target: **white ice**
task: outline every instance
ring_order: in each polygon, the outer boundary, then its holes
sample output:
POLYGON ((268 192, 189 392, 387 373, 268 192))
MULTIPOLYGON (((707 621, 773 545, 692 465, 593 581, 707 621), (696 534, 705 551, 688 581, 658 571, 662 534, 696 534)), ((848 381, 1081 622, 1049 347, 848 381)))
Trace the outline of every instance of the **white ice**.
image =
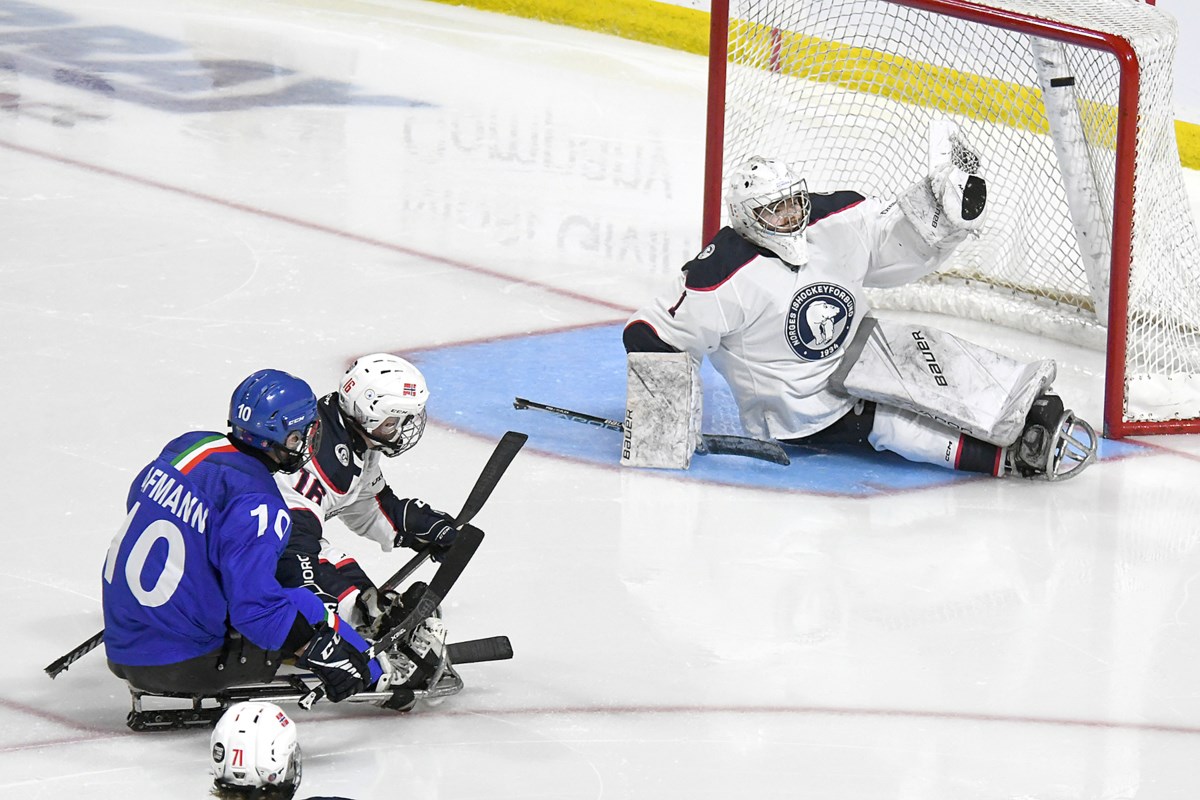
MULTIPOLYGON (((94 652, 52 683, 41 667, 100 628, 100 562, 119 523, 130 478, 170 438, 188 429, 223 427, 229 390, 250 371, 269 365, 301 374, 325 393, 357 353, 402 352, 621 320, 699 247, 705 67, 700 58, 594 34, 419 1, 27 0, 0 4, 0 350, 3 406, 0 598, 7 610, 0 653, 0 796, 18 798, 205 797, 208 733, 131 734, 124 725, 128 694, 94 652)), ((928 800, 1194 799, 1200 791, 1200 554, 1195 508, 1200 450, 1194 437, 1154 437, 1144 455, 1105 463, 1061 486, 986 480, 860 499, 710 485, 564 460, 530 442, 477 520, 489 537, 445 608, 452 639, 509 634, 515 660, 461 668, 468 688, 442 705, 402 716, 330 703, 296 719, 307 758, 302 797, 327 793, 353 798, 808 798, 928 800)), ((419 448, 387 465, 397 489, 451 509, 461 502, 494 443, 436 415, 419 448)), ((987 341, 1012 354, 1057 356, 1063 393, 1090 419, 1099 419, 1101 355, 987 328, 987 341)), ((333 524, 331 533, 379 577, 400 564, 333 524)))

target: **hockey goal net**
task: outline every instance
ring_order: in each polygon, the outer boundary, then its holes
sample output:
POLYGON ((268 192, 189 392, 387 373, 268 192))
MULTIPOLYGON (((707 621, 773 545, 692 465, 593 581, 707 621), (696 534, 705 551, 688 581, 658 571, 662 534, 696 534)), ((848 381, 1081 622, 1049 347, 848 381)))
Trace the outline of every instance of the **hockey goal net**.
POLYGON ((1167 14, 1136 0, 713 0, 704 220, 706 240, 720 227, 725 173, 752 154, 796 163, 813 191, 848 190, 891 198, 927 173, 928 127, 933 118, 952 118, 981 155, 989 189, 989 215, 984 233, 960 246, 948 266, 916 285, 873 293, 874 305, 966 316, 1106 350, 1104 429, 1107 437, 1200 430, 1200 253, 1175 140, 1171 82, 1177 26, 1167 14))

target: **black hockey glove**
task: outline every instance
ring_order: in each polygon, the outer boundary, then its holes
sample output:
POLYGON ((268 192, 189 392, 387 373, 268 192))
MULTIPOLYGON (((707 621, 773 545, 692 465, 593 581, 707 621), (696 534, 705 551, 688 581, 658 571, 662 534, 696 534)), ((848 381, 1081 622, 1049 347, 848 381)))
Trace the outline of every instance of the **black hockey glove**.
POLYGON ((320 681, 329 700, 339 702, 363 690, 370 679, 369 661, 365 653, 358 650, 327 624, 322 622, 303 653, 297 660, 298 665, 311 671, 320 681))
POLYGON ((439 561, 453 543, 458 532, 453 526, 454 518, 450 515, 432 508, 421 501, 413 499, 406 501, 403 517, 403 530, 397 534, 394 545, 419 549, 426 546, 432 546, 431 558, 435 561, 439 561))

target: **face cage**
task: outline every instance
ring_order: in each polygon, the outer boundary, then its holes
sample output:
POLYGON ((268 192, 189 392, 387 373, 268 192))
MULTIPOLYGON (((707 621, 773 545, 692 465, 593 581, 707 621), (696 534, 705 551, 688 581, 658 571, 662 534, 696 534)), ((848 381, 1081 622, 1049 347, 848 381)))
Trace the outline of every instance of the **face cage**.
POLYGON ((767 198, 754 198, 745 202, 744 206, 751 217, 767 234, 790 236, 799 236, 806 230, 811 213, 811 202, 805 180, 801 179, 787 187, 784 193, 767 198))
MULTIPOLYGON (((274 445, 273 450, 280 463, 281 472, 294 473, 306 465, 318 450, 320 444, 322 432, 320 421, 318 418, 308 425, 302 433, 303 438, 297 449, 291 449, 283 445, 274 445)), ((294 431, 289 433, 287 438, 291 438, 292 434, 301 432, 294 431)))
MULTIPOLYGON (((427 419, 426 409, 422 409, 418 414, 410 415, 401 423, 396 426, 395 431, 390 437, 379 437, 359 426, 366 439, 378 449, 387 457, 394 457, 412 448, 419 440, 423 434, 427 419)), ((387 423, 386 419, 375 428, 376 432, 387 423)))

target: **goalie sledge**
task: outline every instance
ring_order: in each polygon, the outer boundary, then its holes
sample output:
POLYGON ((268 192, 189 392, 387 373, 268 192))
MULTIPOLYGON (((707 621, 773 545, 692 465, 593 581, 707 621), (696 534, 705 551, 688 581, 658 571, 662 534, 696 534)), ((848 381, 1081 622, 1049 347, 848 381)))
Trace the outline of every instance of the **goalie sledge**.
POLYGON ((1055 372, 1051 361, 1022 365, 938 332, 923 343, 961 356, 937 392, 914 392, 914 377, 930 378, 919 340, 911 340, 905 356, 917 370, 904 376, 864 363, 847 384, 844 377, 855 365, 848 349, 871 336, 863 328, 870 315, 866 288, 887 288, 915 281, 937 269, 960 243, 986 225, 988 189, 982 158, 951 120, 936 120, 930 127, 928 174, 890 201, 849 191, 810 192, 802 175, 781 161, 754 156, 730 172, 726 196, 730 221, 682 271, 672 287, 631 317, 622 335, 631 372, 627 400, 631 413, 655 419, 649 431, 662 439, 643 452, 670 453, 675 460, 652 464, 685 467, 697 412, 695 385, 682 378, 643 390, 643 360, 649 354, 689 359, 693 368, 706 356, 732 389, 743 427, 750 436, 818 446, 865 445, 958 470, 1053 480, 1077 475, 1095 460, 1097 441, 1094 431, 1049 390, 1055 372), (998 376, 1001 386, 983 391, 998 376))

